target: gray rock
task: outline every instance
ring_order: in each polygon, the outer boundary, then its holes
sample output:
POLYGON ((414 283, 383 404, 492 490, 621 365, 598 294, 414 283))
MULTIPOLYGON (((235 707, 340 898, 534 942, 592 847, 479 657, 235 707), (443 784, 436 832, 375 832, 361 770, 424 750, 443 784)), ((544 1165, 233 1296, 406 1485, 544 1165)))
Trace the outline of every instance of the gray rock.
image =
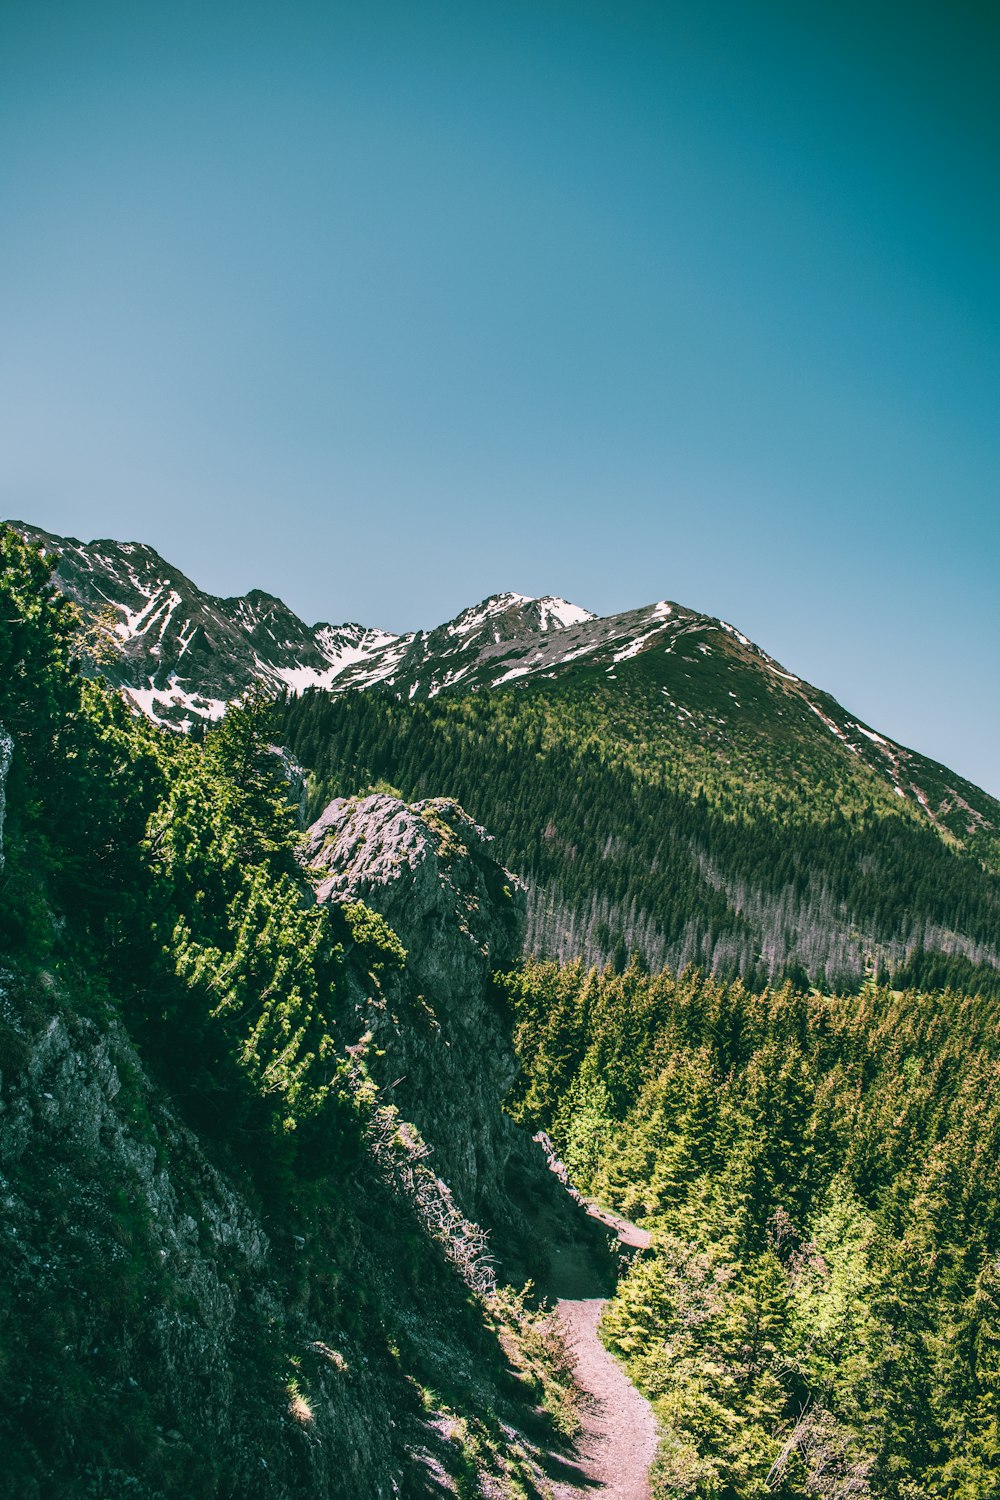
POLYGON ((367 1063, 386 1099, 415 1124, 433 1150, 433 1168, 448 1184, 466 1214, 493 1225, 513 1218, 506 1181, 512 1158, 536 1155, 531 1143, 502 1111, 502 1101, 518 1073, 491 981, 493 973, 513 964, 520 953, 525 909, 524 888, 493 858, 491 838, 451 799, 434 799, 412 805, 382 794, 332 802, 307 832, 306 858, 319 878, 318 900, 340 904, 361 901, 384 917, 408 951, 405 968, 395 983, 368 986, 357 995, 357 1032, 371 1037, 367 1063))
MULTIPOLYGON (((276 1261, 272 1226, 220 1170, 145 1075, 138 1055, 119 1024, 97 1024, 64 1009, 60 994, 0 971, 0 1266, 0 1321, 12 1322, 22 1355, 17 1372, 24 1410, 55 1408, 48 1433, 37 1439, 39 1483, 17 1492, 32 1500, 55 1494, 163 1500, 165 1495, 222 1493, 208 1481, 208 1469, 227 1473, 226 1493, 280 1500, 306 1495, 391 1496, 400 1459, 383 1425, 373 1419, 389 1399, 383 1382, 350 1355, 352 1374, 331 1346, 342 1337, 310 1307, 296 1307, 276 1261), (64 1488, 67 1433, 62 1411, 64 1375, 73 1397, 99 1418, 108 1407, 119 1409, 138 1446, 130 1466, 78 1474, 79 1487, 64 1488), (305 1430, 289 1419, 274 1352, 283 1349, 301 1354, 308 1373, 312 1414, 305 1430), (154 1434, 179 1448, 177 1457, 144 1453, 154 1434), (263 1463, 270 1473, 266 1488, 257 1477, 263 1463), (191 1474, 204 1474, 204 1484, 191 1488, 191 1474), (52 1367, 55 1344, 62 1360, 52 1367)), ((6 1453, 31 1441, 23 1416, 0 1405, 0 1448, 6 1453)))
POLYGON ((305 818, 307 799, 307 783, 305 770, 292 755, 286 747, 278 745, 269 745, 268 750, 277 758, 282 776, 287 783, 289 799, 296 811, 297 824, 300 830, 305 828, 305 818))

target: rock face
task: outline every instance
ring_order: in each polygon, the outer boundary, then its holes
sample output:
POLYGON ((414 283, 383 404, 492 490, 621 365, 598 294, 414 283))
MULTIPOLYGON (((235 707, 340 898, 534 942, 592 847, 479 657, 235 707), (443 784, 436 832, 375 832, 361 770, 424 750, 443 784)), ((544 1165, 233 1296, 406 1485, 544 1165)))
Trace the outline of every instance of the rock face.
POLYGON ((401 1459, 389 1431, 371 1418, 391 1399, 383 1384, 330 1323, 318 1321, 288 1287, 303 1256, 218 1169, 145 1075, 138 1054, 119 1025, 99 1025, 68 1010, 55 979, 0 973, 0 1310, 6 1350, 17 1351, 17 1366, 0 1365, 0 1444, 8 1464, 18 1458, 16 1493, 27 1500, 58 1494, 89 1500, 164 1500, 168 1496, 237 1495, 285 1500, 301 1495, 392 1496, 401 1459), (295 1354, 310 1391, 311 1417, 305 1426, 289 1415, 287 1354, 295 1354))
POLYGON ((75 970, 0 969, 0 1441, 6 1471, 0 1490, 26 1500, 148 1500, 336 1496, 348 1500, 422 1500, 465 1491, 447 1477, 470 1461, 452 1442, 451 1412, 496 1425, 504 1452, 531 1448, 510 1423, 535 1418, 535 1395, 511 1385, 508 1352, 470 1311, 470 1293, 491 1294, 498 1260, 505 1271, 535 1275, 547 1258, 533 1246, 532 1217, 546 1216, 549 1234, 576 1235, 576 1208, 547 1169, 540 1149, 499 1108, 516 1070, 490 976, 520 950, 523 892, 491 856, 489 839, 454 803, 371 798, 332 804, 310 832, 311 857, 322 871, 321 899, 343 906, 363 899, 369 911, 344 912, 345 929, 357 936, 337 994, 339 1042, 352 1050, 352 1032, 383 1095, 368 1133, 316 1179, 255 1178, 244 1156, 152 1077, 101 977, 75 970), (409 950, 404 966, 370 979, 382 948, 369 941, 373 909, 389 921, 409 950))
POLYGON ((516 1076, 516 1061, 504 1031, 490 975, 516 961, 522 943, 525 897, 518 881, 492 858, 490 837, 451 800, 435 799, 409 806, 391 795, 334 800, 308 831, 306 859, 320 874, 318 900, 343 904, 360 900, 386 918, 407 951, 406 964, 386 1004, 362 992, 357 997, 357 1032, 371 1036, 367 1065, 385 1094, 418 1129, 433 1150, 432 1169, 448 1183, 465 1212, 492 1225, 510 1218, 508 1181, 511 1171, 545 1171, 540 1153, 501 1111, 501 1102, 516 1076))
POLYGON ((187 730, 195 720, 220 718, 227 704, 261 683, 269 690, 328 686, 345 668, 396 641, 389 634, 350 623, 335 627, 322 622, 309 627, 279 599, 258 589, 236 598, 219 598, 206 592, 146 544, 105 539, 85 543, 12 520, 13 529, 57 560, 55 583, 79 607, 92 633, 88 651, 103 675, 155 721, 187 730))

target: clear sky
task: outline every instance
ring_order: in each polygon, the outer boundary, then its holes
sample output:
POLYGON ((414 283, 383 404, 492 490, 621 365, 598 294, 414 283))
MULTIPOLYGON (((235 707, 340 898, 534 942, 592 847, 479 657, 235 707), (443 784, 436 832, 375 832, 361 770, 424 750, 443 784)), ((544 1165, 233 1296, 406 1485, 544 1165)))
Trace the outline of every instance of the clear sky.
POLYGON ((356 619, 398 630, 435 624, 491 591, 557 592, 604 614, 665 597, 723 617, 873 724, 1000 793, 1000 51, 996 5, 696 0, 640 5, 623 0, 363 0, 359 3, 234 0, 5 0, 0 12, 0 512, 79 536, 145 540, 217 594, 267 587, 308 619, 356 619))

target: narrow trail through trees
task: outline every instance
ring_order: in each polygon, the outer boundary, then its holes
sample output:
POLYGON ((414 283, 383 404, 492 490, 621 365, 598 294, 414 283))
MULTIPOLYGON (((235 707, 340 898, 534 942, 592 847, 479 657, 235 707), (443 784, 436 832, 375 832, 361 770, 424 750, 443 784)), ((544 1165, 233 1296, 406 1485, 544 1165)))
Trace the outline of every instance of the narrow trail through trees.
MULTIPOLYGON (((583 1430, 577 1444, 576 1475, 554 1485, 555 1500, 578 1500, 587 1495, 596 1500, 649 1500, 648 1474, 657 1448, 656 1424, 652 1409, 602 1343, 597 1330, 600 1317, 608 1298, 585 1246, 571 1245, 554 1249, 551 1285, 557 1312, 574 1359, 576 1377, 584 1393, 583 1430)), ((645 1248, 649 1243, 648 1232, 591 1206, 587 1211, 616 1233, 622 1246, 645 1248)))

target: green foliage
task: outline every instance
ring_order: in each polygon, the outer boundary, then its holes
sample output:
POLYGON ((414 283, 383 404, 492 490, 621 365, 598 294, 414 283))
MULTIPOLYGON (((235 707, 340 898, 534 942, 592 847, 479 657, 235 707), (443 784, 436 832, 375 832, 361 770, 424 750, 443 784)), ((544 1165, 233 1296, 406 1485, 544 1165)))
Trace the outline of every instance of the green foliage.
POLYGON ((428 702, 401 702, 377 692, 307 693, 283 706, 282 736, 309 773, 309 813, 314 817, 340 789, 391 782, 407 799, 451 796, 496 835, 501 861, 527 879, 533 894, 529 931, 530 951, 555 957, 570 952, 623 968, 634 949, 653 967, 697 965, 757 986, 785 977, 830 988, 856 987, 869 972, 906 974, 898 983, 1000 993, 996 956, 1000 886, 973 854, 942 834, 858 757, 851 755, 776 678, 726 655, 713 635, 712 655, 692 661, 662 652, 643 654, 617 667, 615 681, 582 666, 560 681, 530 680, 518 690, 441 695, 428 702), (987 950, 977 961, 939 951, 946 930, 962 934, 987 950), (666 711, 674 691, 698 712, 689 717, 666 711), (720 722, 736 690, 743 709, 720 722))
POLYGON ((229 928, 223 948, 198 943, 181 917, 170 936, 175 972, 197 996, 208 1023, 219 1024, 232 1040, 238 1062, 255 1094, 275 1102, 275 1125, 287 1133, 316 1118, 337 1094, 346 1068, 337 1054, 333 1013, 341 949, 332 942, 328 919, 321 908, 303 906, 301 889, 286 875, 273 879, 259 867, 235 894, 227 910, 229 928))
POLYGON ((43 950, 52 936, 50 902, 72 911, 80 929, 102 950, 117 951, 146 886, 141 844, 145 823, 164 786, 164 763, 155 729, 134 719, 120 701, 79 676, 74 654, 79 618, 73 606, 52 588, 50 564, 8 528, 0 528, 0 724, 13 735, 14 753, 7 786, 6 865, 0 886, 0 942, 43 950))
POLYGON ((855 997, 797 993, 790 987, 756 993, 691 972, 679 977, 530 962, 505 980, 523 1072, 511 1108, 524 1122, 547 1129, 584 1191, 647 1224, 653 1247, 627 1274, 603 1319, 604 1336, 654 1402, 665 1436, 654 1477, 657 1496, 804 1497, 871 1493, 889 1500, 993 1494, 1000 1484, 1000 1319, 997 1312, 1000 1205, 995 1166, 1000 1148, 1000 1004, 988 998, 892 991, 871 984, 855 997))
MULTIPOLYGON (((50 565, 11 531, 1 530, 0 720, 14 736, 15 750, 10 786, 3 930, 8 950, 41 959, 48 949, 68 947, 124 990, 123 1004, 130 1025, 163 1077, 232 1148, 253 1140, 248 1159, 268 1173, 260 1141, 272 1137, 272 1160, 286 1174, 296 1157, 320 1166, 329 1150, 344 1150, 363 1128, 347 1084, 348 1058, 337 1041, 345 926, 317 905, 295 859, 297 835, 283 764, 273 750, 274 707, 261 695, 234 706, 198 744, 161 732, 129 711, 119 697, 80 677, 72 655, 78 622, 74 609, 50 586, 50 565), (52 908, 65 926, 59 943, 52 908)), ((351 915, 373 971, 401 961, 402 949, 384 922, 360 908, 351 915)))
POLYGON ((0 720, 38 760, 42 748, 60 728, 66 711, 74 703, 73 640, 80 619, 72 606, 51 583, 52 565, 8 527, 0 527, 0 720))
POLYGON ((168 792, 150 820, 146 843, 152 876, 153 937, 159 946, 158 983, 161 999, 158 1013, 137 1015, 134 1022, 176 1081, 224 1125, 231 1141, 264 1127, 285 1143, 274 1147, 287 1172, 292 1161, 312 1172, 329 1165, 329 1153, 356 1149, 361 1123, 347 1078, 353 1066, 336 1037, 344 957, 343 921, 316 904, 295 860, 296 830, 282 765, 270 746, 274 710, 266 699, 256 698, 232 707, 201 745, 179 745, 168 792), (190 1068, 191 1042, 196 1042, 197 1066, 190 1068))
POLYGON ((407 953, 397 935, 381 915, 361 902, 353 902, 342 905, 341 913, 349 931, 351 941, 362 953, 366 969, 376 975, 382 975, 389 971, 402 969, 406 961, 407 953))

